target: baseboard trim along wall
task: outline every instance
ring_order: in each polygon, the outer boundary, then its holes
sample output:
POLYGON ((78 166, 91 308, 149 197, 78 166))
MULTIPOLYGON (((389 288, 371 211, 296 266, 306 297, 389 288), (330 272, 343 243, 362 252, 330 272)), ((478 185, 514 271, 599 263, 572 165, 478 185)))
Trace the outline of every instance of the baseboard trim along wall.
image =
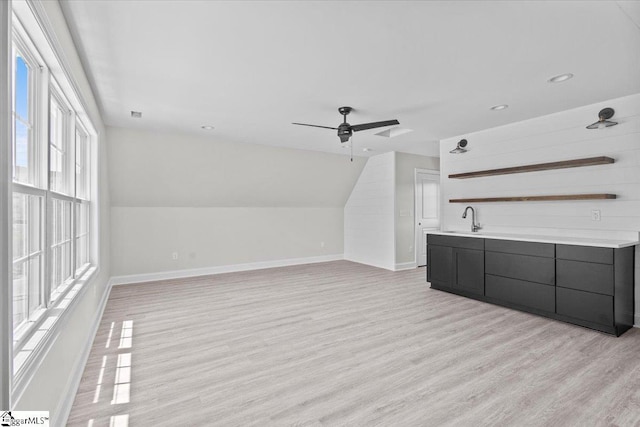
POLYGON ((344 254, 335 254, 333 255, 327 255, 311 257, 266 261, 201 268, 167 271, 154 273, 114 276, 111 280, 113 285, 122 285, 172 279, 192 277, 235 272, 246 271, 289 266, 343 260, 344 254))
POLYGON ((634 327, 639 328, 640 328, 640 315, 635 315, 635 322, 634 327))
POLYGON ((88 360, 93 343, 103 316, 113 283, 112 278, 107 284, 107 286, 100 302, 99 310, 96 312, 91 329, 91 339, 87 340, 80 355, 76 360, 75 367, 72 375, 67 382, 65 389, 64 398, 59 402, 58 406, 52 415, 51 426, 62 426, 66 425, 88 360))
POLYGON ((394 272, 395 271, 400 271, 413 269, 417 268, 416 262, 411 261, 413 262, 399 263, 395 264, 394 272))

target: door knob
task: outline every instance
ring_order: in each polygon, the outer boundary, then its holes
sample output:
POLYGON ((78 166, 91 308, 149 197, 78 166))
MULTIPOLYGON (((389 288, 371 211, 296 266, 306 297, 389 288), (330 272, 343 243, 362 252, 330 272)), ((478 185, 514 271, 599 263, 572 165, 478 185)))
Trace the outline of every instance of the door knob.
POLYGON ((420 225, 421 225, 421 223, 417 224, 420 225))

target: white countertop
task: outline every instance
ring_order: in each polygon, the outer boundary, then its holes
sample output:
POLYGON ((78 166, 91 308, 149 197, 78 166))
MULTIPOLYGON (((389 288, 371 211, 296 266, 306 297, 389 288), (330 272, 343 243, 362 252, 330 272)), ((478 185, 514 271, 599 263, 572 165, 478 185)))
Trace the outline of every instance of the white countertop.
POLYGON ((447 236, 469 237, 491 239, 521 241, 559 244, 615 248, 621 248, 640 244, 640 241, 635 240, 599 239, 571 237, 557 236, 549 236, 518 234, 485 233, 481 231, 477 233, 457 231, 447 231, 425 230, 425 234, 433 234, 447 236))

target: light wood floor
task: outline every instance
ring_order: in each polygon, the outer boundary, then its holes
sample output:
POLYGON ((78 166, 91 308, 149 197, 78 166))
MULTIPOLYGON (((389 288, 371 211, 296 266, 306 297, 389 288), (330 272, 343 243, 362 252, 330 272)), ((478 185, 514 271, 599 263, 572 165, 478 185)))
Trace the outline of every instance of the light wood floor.
POLYGON ((394 273, 345 261, 335 262, 116 287, 111 294, 68 423, 72 426, 330 426, 509 426, 640 426, 640 329, 632 329, 621 338, 429 289, 422 269, 394 273))

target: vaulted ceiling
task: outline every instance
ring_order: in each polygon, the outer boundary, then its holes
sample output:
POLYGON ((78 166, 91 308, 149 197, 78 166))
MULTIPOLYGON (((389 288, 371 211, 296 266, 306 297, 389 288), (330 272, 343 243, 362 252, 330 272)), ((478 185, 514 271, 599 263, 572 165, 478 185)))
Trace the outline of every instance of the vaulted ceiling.
MULTIPOLYGON (((397 118, 403 127, 414 131, 390 139, 375 135, 376 130, 356 133, 354 147, 359 156, 392 150, 428 155, 438 155, 437 140, 640 92, 640 3, 635 1, 348 1, 86 1, 62 0, 62 7, 101 107, 107 126, 199 133, 227 141, 345 153, 334 131, 291 125, 295 121, 336 127, 342 119, 336 109, 344 104, 355 108, 347 120, 352 124, 397 118), (549 77, 570 72, 576 77, 563 83, 548 83, 549 77), (131 119, 130 110, 142 111, 143 119, 131 119), (496 104, 509 104, 502 112, 489 110, 496 104), (204 131, 200 126, 213 125, 214 130, 204 131), (363 154, 365 146, 374 150, 363 154)), ((595 121, 595 111, 584 123, 595 121)))

